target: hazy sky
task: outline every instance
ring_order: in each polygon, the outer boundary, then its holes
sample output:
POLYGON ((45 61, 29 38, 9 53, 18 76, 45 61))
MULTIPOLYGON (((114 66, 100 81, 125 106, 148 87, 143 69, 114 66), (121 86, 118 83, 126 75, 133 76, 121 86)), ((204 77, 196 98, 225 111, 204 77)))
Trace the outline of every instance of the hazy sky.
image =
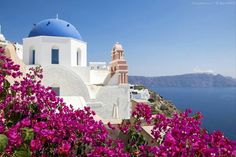
POLYGON ((78 30, 84 40, 88 45, 88 61, 110 61, 111 48, 116 41, 119 41, 123 46, 125 50, 125 56, 128 62, 129 68, 129 75, 139 75, 150 76, 171 75, 198 72, 212 72, 234 77, 236 78, 236 0, 36 0, 1 0, 0 13, 0 23, 2 26, 2 32, 8 40, 22 42, 22 38, 27 37, 34 24, 44 19, 51 18, 55 18, 58 12, 59 18, 67 21, 73 24, 78 30))

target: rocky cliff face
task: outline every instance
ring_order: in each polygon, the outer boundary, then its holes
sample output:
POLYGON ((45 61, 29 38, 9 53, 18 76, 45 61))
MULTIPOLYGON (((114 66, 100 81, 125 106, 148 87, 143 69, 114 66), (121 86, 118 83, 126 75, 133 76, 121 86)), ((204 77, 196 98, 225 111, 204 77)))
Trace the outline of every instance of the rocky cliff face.
POLYGON ((177 109, 175 105, 170 101, 164 98, 158 94, 156 94, 156 98, 157 98, 155 102, 154 104, 153 102, 152 108, 153 114, 157 113, 161 113, 167 115, 165 116, 169 116, 169 117, 173 115, 173 113, 180 112, 181 112, 181 111, 177 109))
POLYGON ((144 86, 135 86, 134 88, 138 90, 144 89, 148 89, 149 90, 150 98, 148 101, 148 105, 149 103, 152 109, 152 114, 155 115, 156 113, 160 113, 164 114, 169 117, 173 115, 173 113, 180 112, 172 102, 162 97, 162 96, 155 92, 149 89, 144 86))
POLYGON ((172 76, 149 77, 137 76, 129 76, 129 82, 132 84, 136 84, 143 85, 147 87, 194 87, 198 88, 207 87, 236 87, 236 79, 229 77, 225 77, 219 74, 217 75, 210 74, 204 73, 196 73, 192 74, 188 74, 172 76))

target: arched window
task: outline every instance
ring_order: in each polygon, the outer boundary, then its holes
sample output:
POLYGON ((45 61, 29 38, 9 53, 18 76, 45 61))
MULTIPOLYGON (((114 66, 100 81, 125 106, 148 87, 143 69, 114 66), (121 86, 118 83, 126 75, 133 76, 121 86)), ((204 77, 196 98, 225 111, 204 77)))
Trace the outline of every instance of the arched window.
POLYGON ((77 61, 77 65, 79 65, 79 53, 78 50, 76 54, 78 55, 76 57, 77 61))
POLYGON ((30 51, 29 60, 29 64, 35 64, 35 54, 36 56, 35 51, 36 53, 35 49, 33 49, 30 51))
POLYGON ((59 49, 54 48, 52 49, 51 50, 51 64, 59 64, 59 49))
POLYGON ((79 48, 76 53, 76 63, 78 65, 76 66, 81 65, 81 50, 79 48))

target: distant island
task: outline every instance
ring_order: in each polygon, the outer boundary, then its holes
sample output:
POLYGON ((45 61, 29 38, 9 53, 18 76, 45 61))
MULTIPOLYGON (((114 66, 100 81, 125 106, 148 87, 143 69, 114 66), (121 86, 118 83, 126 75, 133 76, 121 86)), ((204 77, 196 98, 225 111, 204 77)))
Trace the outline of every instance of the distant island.
POLYGON ((235 79, 231 77, 226 77, 219 74, 216 75, 208 73, 192 73, 190 74, 177 75, 169 76, 147 77, 141 76, 129 76, 129 83, 134 84, 143 85, 147 87, 187 87, 198 88, 217 87, 236 87, 236 79, 235 79))

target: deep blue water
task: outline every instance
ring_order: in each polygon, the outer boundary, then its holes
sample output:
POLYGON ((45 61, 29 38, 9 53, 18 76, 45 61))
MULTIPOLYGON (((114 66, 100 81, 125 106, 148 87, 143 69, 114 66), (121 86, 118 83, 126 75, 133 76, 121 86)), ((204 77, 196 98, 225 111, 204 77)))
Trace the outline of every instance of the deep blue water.
POLYGON ((199 111, 203 114, 204 118, 203 119, 203 127, 209 130, 210 132, 216 130, 221 130, 225 136, 231 139, 236 140, 236 88, 152 88, 151 86, 150 90, 151 89, 155 91, 165 98, 172 101, 180 110, 184 110, 190 108, 195 112, 199 111))

